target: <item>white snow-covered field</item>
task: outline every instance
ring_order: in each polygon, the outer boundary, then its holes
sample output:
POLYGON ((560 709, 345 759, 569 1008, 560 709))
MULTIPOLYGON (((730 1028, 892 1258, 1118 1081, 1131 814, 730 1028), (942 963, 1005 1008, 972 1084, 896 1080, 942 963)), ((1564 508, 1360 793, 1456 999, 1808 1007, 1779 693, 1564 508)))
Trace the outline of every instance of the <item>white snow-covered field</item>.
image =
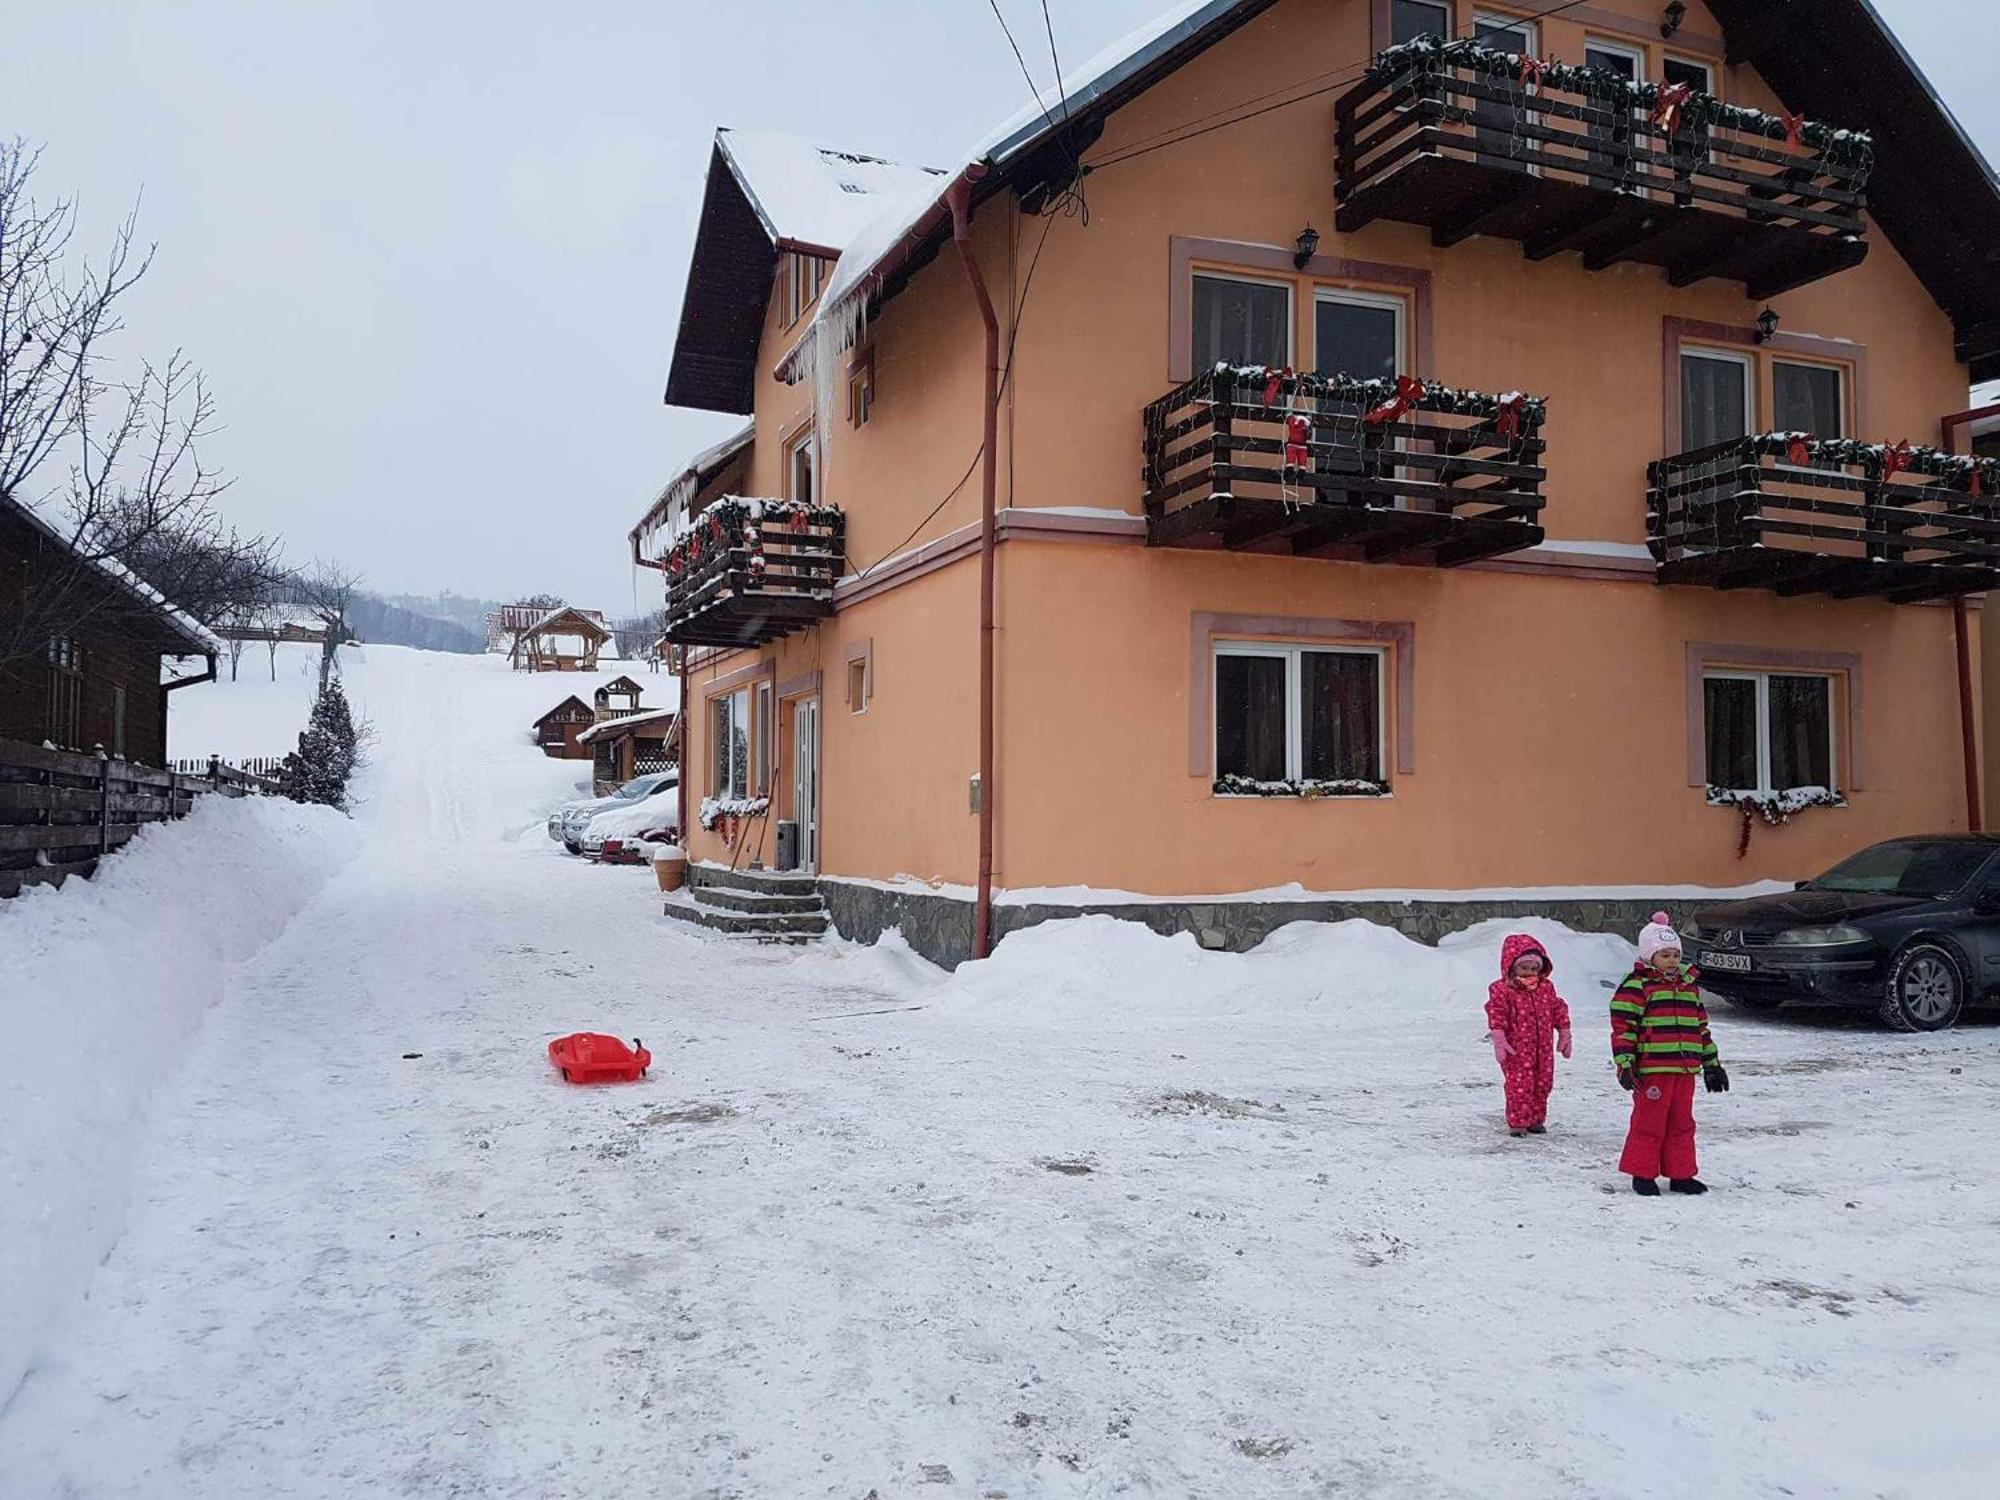
POLYGON ((1098 917, 1031 930, 948 978, 897 944, 749 950, 664 921, 646 869, 588 867, 557 852, 537 819, 583 767, 542 760, 519 735, 518 681, 457 658, 372 647, 348 679, 381 736, 356 820, 359 850, 221 992, 180 1065, 162 1065, 122 1238, 45 1332, 0 1419, 0 1495, 36 1496, 1182 1496, 1991 1496, 2000 1455, 1988 1394, 2000 1383, 2000 1169, 1985 1142, 2000 1099, 2000 1025, 1912 1039, 1821 1016, 1715 1017, 1735 1091, 1698 1100, 1707 1198, 1637 1200, 1614 1171, 1626 1100, 1609 1077, 1599 979, 1630 961, 1623 942, 1539 925, 1579 1024, 1545 1138, 1508 1139, 1480 1012, 1500 927, 1430 950, 1366 925, 1289 929, 1233 958, 1098 917), (583 1026, 643 1037, 657 1060, 646 1082, 594 1090, 563 1086, 542 1056, 548 1038, 583 1026))

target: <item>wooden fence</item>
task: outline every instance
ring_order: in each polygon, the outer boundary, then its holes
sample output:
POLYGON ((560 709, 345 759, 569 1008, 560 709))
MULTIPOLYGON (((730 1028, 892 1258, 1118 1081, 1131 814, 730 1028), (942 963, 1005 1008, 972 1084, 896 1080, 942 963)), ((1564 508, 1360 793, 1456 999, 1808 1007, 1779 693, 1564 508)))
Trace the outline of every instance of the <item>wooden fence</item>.
POLYGON ((0 898, 11 897, 30 884, 58 884, 70 875, 90 875, 101 857, 129 841, 143 824, 185 816, 199 794, 235 797, 276 791, 276 781, 211 760, 201 774, 151 768, 104 755, 50 749, 17 740, 0 739, 0 898))

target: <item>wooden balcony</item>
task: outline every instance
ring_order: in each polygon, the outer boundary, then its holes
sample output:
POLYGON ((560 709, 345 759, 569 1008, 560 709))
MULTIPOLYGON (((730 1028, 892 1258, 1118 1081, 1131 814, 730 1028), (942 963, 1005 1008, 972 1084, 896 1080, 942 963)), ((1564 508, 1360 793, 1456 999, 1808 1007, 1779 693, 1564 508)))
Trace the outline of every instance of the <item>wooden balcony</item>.
POLYGON ((771 641, 830 615, 834 588, 844 568, 844 516, 837 508, 805 506, 783 501, 729 497, 695 516, 688 532, 671 547, 662 563, 666 578, 665 641, 684 646, 752 647, 771 641))
POLYGON ((1540 539, 1544 403, 1529 396, 1496 397, 1413 380, 1366 381, 1224 365, 1205 371, 1145 408, 1145 504, 1150 545, 1450 566, 1535 545, 1540 539))
POLYGON ((1626 260, 1661 266, 1675 287, 1713 276, 1745 283, 1749 297, 1760 300, 1858 264, 1866 254, 1862 205, 1873 149, 1866 134, 1729 106, 1709 95, 1629 82, 1600 72, 1527 59, 1462 40, 1443 43, 1429 37, 1379 54, 1366 79, 1337 103, 1337 226, 1350 233, 1379 218, 1424 225, 1441 248, 1480 234, 1518 241, 1531 261, 1575 249, 1592 271, 1626 260))
POLYGON ((1767 589, 1782 595, 1820 594, 1836 598, 1884 597, 1895 602, 1918 602, 1989 590, 2000 581, 2000 461, 1959 457, 1928 448, 1813 440, 1799 434, 1761 434, 1662 459, 1648 466, 1648 536, 1660 583, 1767 589))

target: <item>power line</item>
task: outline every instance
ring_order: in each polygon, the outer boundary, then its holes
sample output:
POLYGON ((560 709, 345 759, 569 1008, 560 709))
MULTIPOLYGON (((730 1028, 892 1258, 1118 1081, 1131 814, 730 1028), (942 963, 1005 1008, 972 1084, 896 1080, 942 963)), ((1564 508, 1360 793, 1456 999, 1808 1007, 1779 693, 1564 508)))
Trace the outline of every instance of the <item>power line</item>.
MULTIPOLYGON (((1218 119, 1225 112, 1218 111, 1171 128, 1090 165, 1088 171, 1095 171, 1133 159, 1325 94, 1361 77, 1373 63, 1371 59, 1311 77, 1246 100, 1234 108, 1243 111, 1218 119), (1244 109, 1244 105, 1257 104, 1290 90, 1321 82, 1318 87, 1259 109, 1244 109), (1211 119, 1217 123, 1202 124, 1211 119)), ((1515 25, 1537 22, 1577 7, 1586 0, 1565 0, 1544 9, 1512 20, 1515 25)), ((1474 35, 1478 22, 1464 36, 1474 35)))

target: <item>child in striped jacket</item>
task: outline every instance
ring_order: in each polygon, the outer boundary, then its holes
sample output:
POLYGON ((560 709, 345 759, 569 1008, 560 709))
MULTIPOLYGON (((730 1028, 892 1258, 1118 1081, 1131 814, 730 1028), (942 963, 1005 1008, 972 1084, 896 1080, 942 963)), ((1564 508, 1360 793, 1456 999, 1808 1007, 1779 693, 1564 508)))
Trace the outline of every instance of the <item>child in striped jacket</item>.
POLYGON ((1675 1193, 1700 1194, 1708 1190, 1698 1177, 1693 1113, 1694 1075, 1701 1073, 1707 1092, 1727 1092, 1729 1082, 1710 1033, 1708 1016, 1699 996, 1697 970, 1683 962, 1681 942, 1665 912, 1658 912, 1640 934, 1636 968, 1614 991, 1610 1004, 1613 1060, 1621 1086, 1633 1093, 1633 1112, 1619 1168, 1631 1177, 1635 1192, 1648 1197, 1660 1194, 1657 1179, 1664 1171, 1675 1193))

